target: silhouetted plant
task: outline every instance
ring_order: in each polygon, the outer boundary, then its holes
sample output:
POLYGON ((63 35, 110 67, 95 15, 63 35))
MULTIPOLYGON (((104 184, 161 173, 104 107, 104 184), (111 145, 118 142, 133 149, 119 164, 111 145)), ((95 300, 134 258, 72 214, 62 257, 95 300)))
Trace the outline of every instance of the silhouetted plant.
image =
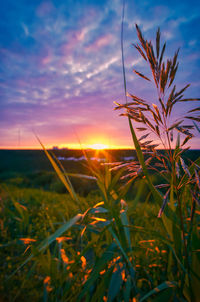
MULTIPOLYGON (((176 280, 180 279, 179 286, 180 292, 184 294, 187 299, 193 301, 197 301, 197 292, 194 287, 193 280, 200 279, 196 274, 196 265, 198 257, 198 267, 200 268, 199 256, 194 256, 194 246, 192 246, 192 241, 198 238, 194 227, 196 216, 195 212, 196 208, 200 203, 199 199, 200 195, 199 175, 200 169, 199 164, 199 160, 188 165, 183 158, 184 151, 190 148, 184 148, 187 142, 194 137, 194 129, 200 130, 196 122, 200 122, 200 117, 199 113, 200 107, 196 107, 190 110, 183 116, 173 121, 171 117, 176 104, 188 102, 193 103, 198 102, 200 98, 184 98, 184 92, 191 85, 187 85, 178 91, 174 82, 178 67, 178 61, 177 61, 179 50, 175 52, 174 58, 164 61, 164 55, 166 47, 166 42, 161 48, 160 41, 160 29, 158 29, 156 36, 156 47, 155 51, 151 41, 145 40, 139 27, 136 25, 137 34, 139 39, 139 44, 134 44, 134 46, 142 57, 150 67, 154 84, 155 84, 158 98, 156 105, 133 94, 126 94, 133 100, 124 104, 117 104, 116 109, 125 109, 125 113, 120 115, 128 116, 130 128, 138 157, 138 163, 128 163, 125 167, 128 173, 125 177, 130 177, 132 181, 140 175, 144 175, 154 198, 160 208, 158 213, 158 217, 162 217, 164 226, 168 236, 173 243, 173 249, 172 253, 175 255, 177 268, 180 270, 180 277, 173 276, 176 280), (155 170, 164 182, 156 186, 153 185, 148 170, 150 169, 155 170), (143 134, 138 139, 134 129, 143 134), (164 148, 163 153, 155 148, 158 146, 164 148), (150 165, 153 158, 155 158, 153 166, 150 165), (175 148, 173 148, 173 141, 176 140, 175 148), (157 137, 158 142, 154 143, 155 137, 157 137), (144 153, 147 157, 144 161, 144 153)), ((133 70, 133 72, 146 81, 152 81, 150 78, 140 72, 133 70)), ((170 256, 169 266, 172 266, 172 256, 170 256)), ((115 169, 123 167, 120 163, 115 169)))

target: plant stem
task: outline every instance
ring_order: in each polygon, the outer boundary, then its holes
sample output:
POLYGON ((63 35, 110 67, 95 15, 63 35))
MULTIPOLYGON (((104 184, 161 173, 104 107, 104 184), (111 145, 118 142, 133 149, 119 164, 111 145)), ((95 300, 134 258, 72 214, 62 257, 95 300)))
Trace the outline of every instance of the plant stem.
POLYGON ((125 67, 124 60, 124 52, 123 41, 124 25, 124 20, 125 4, 125 0, 123 0, 122 18, 121 25, 121 51, 122 61, 123 77, 124 90, 125 96, 125 100, 127 104, 127 96, 126 79, 125 67))
MULTIPOLYGON (((184 249, 185 259, 183 258, 185 263, 186 263, 187 270, 188 276, 189 278, 189 263, 187 247, 187 242, 185 233, 184 224, 182 209, 181 204, 179 193, 179 192, 176 185, 176 192, 178 204, 179 214, 180 218, 181 230, 181 235, 183 243, 184 249)), ((182 281, 181 289, 183 289, 185 281, 185 272, 183 272, 183 277, 184 277, 182 281)))

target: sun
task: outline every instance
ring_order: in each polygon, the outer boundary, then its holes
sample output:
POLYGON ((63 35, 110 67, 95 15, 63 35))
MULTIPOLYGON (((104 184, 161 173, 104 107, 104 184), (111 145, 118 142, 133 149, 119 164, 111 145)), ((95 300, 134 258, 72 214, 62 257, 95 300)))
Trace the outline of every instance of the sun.
POLYGON ((96 150, 103 150, 108 148, 109 147, 105 144, 100 143, 96 143, 89 146, 89 147, 96 150))

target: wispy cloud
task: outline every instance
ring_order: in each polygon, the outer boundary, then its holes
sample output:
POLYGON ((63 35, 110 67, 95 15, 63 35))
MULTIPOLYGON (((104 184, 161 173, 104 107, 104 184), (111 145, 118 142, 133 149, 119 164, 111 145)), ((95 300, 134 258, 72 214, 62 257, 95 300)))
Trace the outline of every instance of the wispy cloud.
MULTIPOLYGON (((47 138, 49 144, 62 143, 62 139, 69 143, 75 140, 72 127, 77 129, 86 139, 98 132, 108 137, 116 137, 115 141, 124 145, 131 144, 125 119, 119 118, 113 110, 113 101, 123 101, 123 83, 121 63, 120 34, 122 1, 101 0, 69 1, 59 0, 30 1, 29 6, 25 0, 17 1, 7 0, 1 8, 0 17, 0 49, 1 65, 0 69, 1 133, 1 147, 16 145, 18 129, 23 133, 22 138, 24 145, 37 144, 34 137, 30 139, 33 128, 47 138)), ((169 1, 164 6, 162 0, 150 1, 127 1, 124 29, 124 49, 128 91, 133 92, 147 98, 154 93, 149 83, 144 87, 144 83, 133 74, 132 69, 136 68, 146 72, 146 67, 131 44, 136 42, 137 38, 134 27, 135 22, 140 25, 146 37, 155 38, 155 31, 160 25, 162 33, 162 38, 167 40, 169 46, 167 51, 170 56, 181 45, 181 52, 180 60, 181 66, 178 75, 178 86, 192 81, 190 92, 193 96, 199 96, 199 82, 197 78, 200 64, 199 42, 200 16, 200 4, 194 0, 178 2, 169 1)))

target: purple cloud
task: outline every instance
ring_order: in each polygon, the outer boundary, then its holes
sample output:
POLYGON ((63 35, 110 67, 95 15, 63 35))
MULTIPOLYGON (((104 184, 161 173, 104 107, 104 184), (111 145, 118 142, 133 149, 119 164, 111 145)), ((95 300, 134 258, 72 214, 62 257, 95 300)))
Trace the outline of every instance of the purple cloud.
MULTIPOLYGON (((113 101, 124 102, 123 78, 122 74, 120 40, 121 12, 122 4, 120 0, 112 1, 106 0, 102 1, 88 0, 83 2, 67 1, 31 1, 29 6, 25 0, 15 2, 8 0, 2 8, 0 22, 0 49, 1 65, 0 69, 1 133, 1 147, 15 147, 19 130, 25 146, 38 146, 33 133, 32 128, 50 145, 76 142, 74 131, 79 132, 87 144, 98 131, 100 136, 111 137, 114 142, 119 145, 132 145, 126 119, 118 117, 118 112, 113 111, 113 101)), ((199 44, 200 5, 195 0, 178 3, 170 0, 165 6, 161 0, 143 2, 133 1, 127 1, 124 28, 124 50, 127 86, 128 91, 139 95, 154 102, 156 95, 155 91, 151 84, 146 84, 132 72, 133 67, 151 76, 145 65, 132 45, 138 39, 133 24, 137 23, 141 26, 145 37, 155 40, 156 27, 160 26, 163 40, 167 40, 167 55, 171 56, 180 45, 180 67, 177 76, 177 86, 181 87, 191 81, 191 85, 186 95, 196 97, 200 94, 198 75, 200 63, 199 44)), ((174 116, 188 108, 185 106, 176 110, 174 116)), ((195 139, 193 147, 197 147, 200 139, 195 139)))

